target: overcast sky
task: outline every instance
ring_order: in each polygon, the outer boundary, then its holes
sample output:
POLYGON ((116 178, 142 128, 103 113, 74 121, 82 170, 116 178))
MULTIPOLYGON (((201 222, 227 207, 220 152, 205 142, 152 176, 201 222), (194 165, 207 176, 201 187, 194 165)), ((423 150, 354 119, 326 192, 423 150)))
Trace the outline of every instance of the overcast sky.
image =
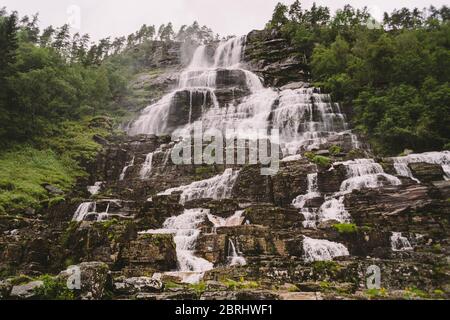
MULTIPOLYGON (((104 37, 126 35, 135 31, 143 24, 158 25, 171 21, 177 30, 182 24, 190 24, 196 19, 201 25, 207 25, 221 35, 243 35, 254 29, 261 29, 270 18, 275 5, 279 0, 38 0, 34 1, 26 0, 0 0, 0 6, 6 6, 8 11, 17 10, 21 16, 39 12, 41 26, 55 25, 59 27, 70 20, 76 25, 80 22, 79 29, 72 29, 83 33, 88 33, 96 40, 104 37), (76 11, 81 11, 78 20, 76 11)), ((316 4, 327 5, 334 10, 348 3, 356 7, 368 6, 375 18, 382 17, 382 12, 401 7, 427 7, 431 4, 439 8, 450 0, 377 0, 316 0, 316 4)), ((303 0, 304 7, 308 8, 315 1, 303 0)), ((294 0, 280 0, 287 4, 291 4, 294 0)))

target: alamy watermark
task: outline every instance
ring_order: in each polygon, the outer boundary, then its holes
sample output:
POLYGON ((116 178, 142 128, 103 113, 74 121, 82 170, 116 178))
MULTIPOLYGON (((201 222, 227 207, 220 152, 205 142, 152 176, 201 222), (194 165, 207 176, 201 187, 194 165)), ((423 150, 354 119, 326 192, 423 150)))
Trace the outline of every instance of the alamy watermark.
POLYGON ((67 8, 66 12, 68 16, 66 23, 70 28, 80 30, 81 28, 81 9, 79 6, 75 5, 71 5, 67 8))
POLYGON ((381 289, 381 270, 379 266, 375 265, 372 265, 367 268, 366 273, 367 278, 366 279, 366 285, 367 289, 381 289))
POLYGON ((81 271, 80 267, 76 266, 71 266, 65 271, 67 272, 69 276, 66 283, 68 289, 71 290, 81 290, 81 271))
MULTIPOLYGON (((174 147, 171 153, 171 158, 174 165, 199 165, 204 164, 211 165, 215 164, 222 165, 244 165, 248 164, 253 165, 261 164, 261 175, 274 175, 279 171, 280 153, 280 137, 278 128, 270 130, 270 135, 267 134, 267 130, 255 130, 251 137, 241 138, 239 132, 232 129, 225 132, 217 129, 209 129, 203 132, 202 123, 194 124, 193 133, 183 137, 174 147)), ((173 141, 178 139, 175 134, 172 136, 173 141)))

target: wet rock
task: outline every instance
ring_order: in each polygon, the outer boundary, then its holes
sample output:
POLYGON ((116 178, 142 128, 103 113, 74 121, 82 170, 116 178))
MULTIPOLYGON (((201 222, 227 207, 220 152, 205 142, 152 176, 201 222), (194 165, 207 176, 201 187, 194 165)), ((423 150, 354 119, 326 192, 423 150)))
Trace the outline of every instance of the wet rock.
POLYGON ((17 300, 25 300, 32 299, 38 296, 36 290, 44 286, 44 282, 42 281, 33 281, 26 284, 13 286, 9 296, 10 299, 17 300))
POLYGON ((443 180, 444 173, 441 166, 440 165, 424 163, 411 163, 409 166, 414 177, 418 179, 420 181, 424 183, 427 183, 435 181, 443 180))
POLYGON ((261 225, 270 227, 274 229, 288 229, 294 227, 301 227, 304 220, 304 216, 298 213, 298 210, 294 209, 287 209, 276 207, 260 205, 261 206, 253 206, 245 210, 245 220, 252 224, 261 225))
POLYGON ((56 195, 61 195, 65 193, 60 189, 54 186, 49 184, 44 184, 46 185, 43 185, 46 190, 51 194, 56 195))
POLYGON ((2 280, 1 282, 0 280, 0 300, 4 300, 8 298, 10 295, 13 286, 10 281, 6 280, 2 280))
POLYGON ((163 289, 163 284, 158 280, 147 277, 136 277, 134 278, 128 278, 116 279, 114 282, 114 289, 118 294, 122 294, 129 295, 139 293, 148 293, 161 292, 163 289))
POLYGON ((323 170, 318 173, 318 185, 320 192, 325 193, 333 193, 338 192, 343 181, 347 179, 347 173, 345 167, 342 165, 332 167, 335 169, 329 170, 323 170))
POLYGON ((66 282, 74 277, 79 277, 80 291, 79 289, 80 298, 84 300, 98 300, 103 298, 110 281, 109 276, 109 268, 105 263, 99 262, 86 262, 78 265, 69 267, 67 270, 63 271, 58 275, 58 279, 66 282))
POLYGON ((123 266, 127 266, 128 271, 132 274, 142 274, 147 271, 167 271, 176 270, 177 266, 177 258, 175 248, 175 244, 173 240, 173 235, 169 234, 144 234, 138 236, 137 240, 130 241, 128 245, 124 248, 120 255, 118 263, 123 266))

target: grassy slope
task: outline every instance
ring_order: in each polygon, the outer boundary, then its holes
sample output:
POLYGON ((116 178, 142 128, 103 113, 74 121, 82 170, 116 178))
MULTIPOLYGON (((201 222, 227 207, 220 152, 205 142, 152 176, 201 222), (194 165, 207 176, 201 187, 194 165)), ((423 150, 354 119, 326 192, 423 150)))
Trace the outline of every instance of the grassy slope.
POLYGON ((55 132, 54 136, 45 138, 38 142, 39 148, 30 146, 17 146, 13 149, 0 154, 0 213, 18 213, 28 207, 35 208, 40 208, 45 201, 51 201, 60 198, 50 195, 42 185, 50 184, 67 192, 75 183, 78 178, 87 174, 80 166, 79 163, 91 160, 95 157, 101 146, 93 141, 92 137, 96 134, 103 136, 108 135, 108 130, 103 125, 92 127, 92 121, 85 120, 80 122, 69 122, 61 124, 59 132, 55 132))

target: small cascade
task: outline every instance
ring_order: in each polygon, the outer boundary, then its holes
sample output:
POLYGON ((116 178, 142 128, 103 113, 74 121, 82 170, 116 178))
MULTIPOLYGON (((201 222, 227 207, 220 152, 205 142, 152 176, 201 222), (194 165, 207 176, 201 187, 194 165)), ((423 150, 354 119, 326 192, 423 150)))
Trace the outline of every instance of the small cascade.
POLYGON ((199 226, 204 222, 209 210, 201 209, 191 209, 183 211, 185 212, 179 216, 168 218, 164 223, 162 229, 145 231, 141 234, 174 234, 174 241, 176 245, 176 250, 179 268, 179 271, 171 274, 182 276, 183 282, 190 283, 196 283, 200 281, 206 271, 213 269, 213 264, 206 260, 195 256, 195 247, 197 239, 200 233, 199 226))
POLYGON ((391 238, 390 237, 391 243, 391 247, 393 251, 408 251, 413 250, 413 248, 410 242, 406 237, 402 236, 402 232, 393 232, 391 238))
POLYGON ((316 226, 317 218, 317 208, 305 208, 307 201, 316 198, 320 197, 321 195, 318 188, 318 173, 307 174, 308 187, 307 188, 307 194, 298 196, 297 198, 293 200, 292 205, 296 208, 300 210, 300 213, 304 215, 305 219, 302 225, 306 228, 313 228, 316 226))
POLYGON ((145 161, 142 166, 140 173, 140 177, 142 181, 143 180, 146 179, 149 174, 150 174, 152 170, 153 160, 154 152, 147 154, 145 161))
POLYGON ((386 185, 401 185, 401 181, 396 177, 386 174, 380 164, 376 163, 373 159, 357 159, 345 162, 339 163, 336 164, 343 164, 347 170, 348 179, 342 182, 340 190, 343 193, 347 193, 355 190, 359 190, 365 188, 375 188, 382 187, 386 185))
POLYGON ((109 202, 108 201, 107 207, 105 211, 105 212, 98 213, 97 217, 97 221, 99 222, 108 220, 109 212, 111 203, 109 202))
POLYGON ((189 185, 169 189, 159 194, 160 195, 169 195, 176 192, 181 192, 180 203, 183 204, 188 201, 196 199, 202 199, 211 198, 217 200, 231 197, 232 190, 235 182, 239 174, 239 170, 226 169, 224 173, 222 174, 206 180, 198 181, 194 182, 189 185))
POLYGON ((304 236, 303 245, 305 263, 306 262, 310 263, 316 261, 332 261, 335 257, 348 256, 350 255, 348 249, 342 244, 333 242, 326 240, 320 240, 314 239, 304 236))
MULTIPOLYGON (((227 259, 229 263, 230 266, 245 266, 247 263, 245 258, 238 252, 237 247, 232 239, 229 239, 228 253, 228 257, 227 259)), ((237 245, 237 241, 236 239, 236 243, 237 245)))
POLYGON ((444 172, 444 180, 450 180, 450 151, 444 151, 442 152, 431 152, 419 154, 412 154, 402 157, 396 157, 391 159, 394 161, 394 167, 398 176, 402 176, 410 178, 416 182, 420 183, 420 181, 414 177, 412 172, 410 168, 409 169, 409 164, 416 163, 424 163, 441 165, 444 172))
POLYGON ((135 156, 133 156, 132 160, 126 164, 126 165, 123 169, 121 174, 120 175, 119 180, 122 181, 124 180, 127 172, 130 167, 134 166, 135 160, 135 156))
POLYGON ((348 125, 344 116, 340 109, 339 104, 330 102, 332 98, 328 95, 318 93, 318 89, 312 88, 302 88, 293 90, 290 89, 281 91, 279 98, 279 105, 272 115, 272 127, 280 129, 282 141, 284 142, 283 154, 288 155, 294 155, 303 150, 308 150, 319 149, 322 144, 326 143, 329 138, 348 131, 348 125))
POLYGON ((72 221, 80 222, 84 220, 87 215, 91 213, 96 213, 96 202, 85 202, 81 204, 80 204, 75 213, 72 219, 72 221))
POLYGON ((94 182, 96 183, 92 186, 88 186, 87 189, 89 193, 93 196, 98 194, 100 191, 103 185, 103 182, 94 182))
POLYGON ((318 222, 332 221, 336 221, 340 223, 348 223, 351 221, 351 217, 345 207, 344 203, 345 197, 341 196, 336 198, 332 197, 326 200, 322 205, 319 210, 318 215, 318 222))
POLYGON ((211 223, 213 223, 213 224, 215 228, 222 227, 228 227, 239 226, 243 224, 245 217, 244 219, 243 213, 244 215, 244 210, 239 210, 241 211, 236 211, 235 214, 227 218, 223 218, 210 214, 208 214, 208 218, 211 223))

